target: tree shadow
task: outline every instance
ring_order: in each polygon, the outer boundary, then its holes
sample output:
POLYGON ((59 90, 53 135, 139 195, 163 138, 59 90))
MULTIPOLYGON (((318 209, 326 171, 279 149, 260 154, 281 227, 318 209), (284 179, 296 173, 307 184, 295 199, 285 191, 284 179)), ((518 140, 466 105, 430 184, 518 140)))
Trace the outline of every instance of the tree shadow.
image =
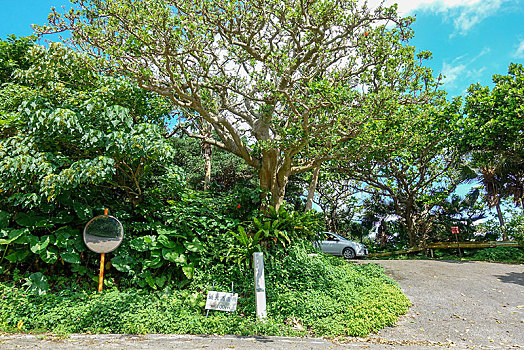
POLYGON ((524 273, 520 272, 510 272, 505 275, 495 275, 495 277, 499 280, 504 283, 510 283, 517 284, 523 286, 524 286, 524 273))

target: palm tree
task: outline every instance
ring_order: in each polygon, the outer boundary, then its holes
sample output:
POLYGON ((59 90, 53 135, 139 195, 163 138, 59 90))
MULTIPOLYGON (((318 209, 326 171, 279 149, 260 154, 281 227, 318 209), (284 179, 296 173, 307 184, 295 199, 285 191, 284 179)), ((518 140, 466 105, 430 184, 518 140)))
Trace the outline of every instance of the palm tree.
POLYGON ((489 158, 484 154, 474 153, 472 159, 468 164, 462 164, 459 176, 461 180, 467 183, 479 182, 484 189, 484 199, 490 209, 496 207, 497 215, 504 240, 507 240, 507 235, 503 229, 505 224, 504 217, 501 207, 501 200, 508 195, 507 189, 508 177, 508 171, 512 172, 510 167, 506 159, 501 159, 489 158), (472 164, 479 164, 478 168, 472 167, 472 164))
POLYGON ((504 226, 504 217, 500 206, 501 200, 505 194, 505 176, 501 172, 501 167, 492 165, 490 166, 487 165, 479 169, 480 173, 479 179, 485 190, 484 198, 490 208, 496 208, 498 218, 501 229, 503 233, 503 240, 507 240, 507 234, 502 230, 504 226))

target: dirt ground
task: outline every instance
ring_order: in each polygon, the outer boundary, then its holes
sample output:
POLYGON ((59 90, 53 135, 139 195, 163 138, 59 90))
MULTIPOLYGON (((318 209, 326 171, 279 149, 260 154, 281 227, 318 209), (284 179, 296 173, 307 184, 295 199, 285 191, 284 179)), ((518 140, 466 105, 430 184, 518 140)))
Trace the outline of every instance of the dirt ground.
POLYGON ((524 265, 501 264, 477 262, 407 260, 357 260, 358 264, 376 263, 384 267, 387 273, 396 280, 413 304, 407 315, 400 318, 396 326, 387 328, 365 339, 355 338, 330 339, 262 337, 163 335, 132 336, 128 335, 73 335, 65 339, 39 335, 0 335, 0 349, 161 349, 322 349, 346 349, 350 348, 375 349, 431 349, 444 348, 467 349, 524 349, 524 265))

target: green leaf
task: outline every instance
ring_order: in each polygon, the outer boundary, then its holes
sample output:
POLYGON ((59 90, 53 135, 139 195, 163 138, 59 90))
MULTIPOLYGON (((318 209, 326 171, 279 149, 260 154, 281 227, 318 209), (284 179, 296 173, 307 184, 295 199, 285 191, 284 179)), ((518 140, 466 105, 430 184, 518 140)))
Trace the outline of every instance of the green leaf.
POLYGON ((135 259, 129 256, 118 256, 112 259, 111 258, 111 263, 114 268, 120 272, 129 273, 133 271, 133 266, 136 262, 135 259))
POLYGON ((31 255, 31 252, 29 250, 25 249, 23 250, 18 250, 6 256, 6 260, 10 261, 11 262, 22 262, 31 255))
POLYGON ((254 216, 253 221, 255 225, 255 228, 260 229, 262 228, 262 225, 260 221, 255 217, 254 216))
POLYGON ((78 252, 82 252, 86 250, 86 248, 85 244, 83 240, 83 236, 80 234, 78 230, 72 230, 73 240, 73 246, 78 252))
POLYGON ((41 228, 46 227, 50 227, 54 226, 54 222, 50 219, 46 218, 42 219, 41 219, 34 223, 34 227, 39 227, 41 228))
POLYGON ((149 247, 145 240, 145 237, 138 237, 140 238, 136 238, 130 241, 130 248, 140 252, 144 252, 148 250, 150 248, 149 247))
POLYGON ((186 238, 186 236, 182 234, 178 233, 178 231, 174 229, 159 228, 157 231, 159 235, 164 235, 173 238, 186 238))
POLYGON ((162 250, 160 249, 155 249, 151 251, 151 257, 153 258, 157 258, 162 256, 162 250))
POLYGON ((184 254, 180 254, 177 258, 176 257, 174 262, 175 262, 180 265, 181 264, 185 264, 187 263, 187 259, 185 255, 184 254))
POLYGON ((39 221, 43 219, 42 217, 35 215, 32 213, 26 213, 20 212, 15 216, 15 220, 18 225, 26 227, 32 227, 39 221))
POLYGON ((154 269, 159 268, 164 263, 161 256, 159 256, 153 259, 146 259, 143 264, 144 267, 146 267, 154 269))
POLYGON ((13 215, 5 211, 1 211, 0 209, 0 229, 7 228, 9 224, 9 220, 11 217, 13 215))
POLYGON ((195 270, 193 265, 187 265, 182 267, 182 270, 184 274, 188 279, 192 279, 194 274, 194 270, 195 270))
POLYGON ((58 248, 54 247, 56 246, 52 246, 40 253, 40 258, 45 262, 49 264, 52 264, 56 262, 58 258, 58 248))
POLYGON ((158 289, 157 288, 154 277, 152 276, 150 271, 146 271, 142 273, 141 276, 147 283, 151 288, 156 289, 158 289))
POLYGON ((93 216, 92 208, 91 207, 80 202, 74 202, 73 204, 73 208, 80 219, 86 221, 90 220, 93 216))
POLYGON ((16 240, 21 236, 25 234, 29 234, 31 232, 27 229, 5 229, 9 232, 8 234, 8 238, 6 239, 0 239, 0 245, 7 244, 9 244, 16 240))
POLYGON ((30 234, 22 234, 22 235, 17 238, 17 239, 12 242, 14 244, 29 244, 29 240, 30 234))
POLYGON ((56 245, 60 248, 64 248, 72 244, 72 240, 69 239, 72 237, 73 231, 70 227, 66 226, 62 227, 55 231, 56 243, 56 245))
POLYGON ((85 266, 77 264, 75 264, 71 266, 71 271, 76 274, 83 275, 87 274, 87 269, 85 266))
POLYGON ((72 250, 68 252, 61 252, 60 254, 63 260, 66 262, 73 264, 80 264, 81 262, 80 256, 78 252, 76 252, 73 250, 72 250))
POLYGON ((163 287, 167 279, 166 275, 156 276, 155 281, 156 285, 157 285, 161 288, 163 287))
POLYGON ((195 237, 192 242, 184 242, 184 245, 189 251, 194 252, 199 252, 203 251, 204 248, 201 242, 195 237))
POLYGON ((278 218, 278 215, 274 207, 272 206, 270 206, 269 209, 269 213, 271 218, 275 219, 278 218))
POLYGON ((176 246, 176 242, 172 241, 170 241, 168 237, 164 235, 160 235, 157 240, 157 241, 165 247, 168 248, 173 248, 176 246))
POLYGON ((50 244, 51 240, 51 236, 48 235, 43 237, 39 238, 35 236, 30 236, 29 239, 30 249, 33 253, 38 254, 42 253, 48 246, 50 244))
POLYGON ((172 262, 176 262, 176 261, 179 256, 179 255, 175 250, 171 249, 163 248, 162 251, 162 255, 164 259, 169 261, 172 262))
POLYGON ((24 282, 24 286, 28 286, 28 292, 39 295, 46 294, 49 289, 49 286, 47 282, 47 279, 42 273, 38 272, 37 273, 33 273, 27 278, 25 284, 24 282))

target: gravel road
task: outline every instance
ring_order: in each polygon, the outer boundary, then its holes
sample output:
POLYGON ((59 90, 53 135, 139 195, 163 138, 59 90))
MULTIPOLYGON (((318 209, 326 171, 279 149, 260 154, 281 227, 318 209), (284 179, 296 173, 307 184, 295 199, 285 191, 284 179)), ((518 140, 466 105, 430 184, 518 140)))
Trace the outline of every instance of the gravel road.
POLYGON ((473 262, 411 260, 357 260, 359 264, 376 263, 383 266, 388 274, 395 279, 413 304, 407 315, 400 318, 396 326, 387 328, 365 339, 349 338, 330 340, 302 338, 213 336, 159 335, 138 336, 120 335, 73 335, 67 339, 59 339, 48 336, 20 335, 0 336, 0 349, 113 349, 247 349, 251 350, 266 349, 396 349, 400 348, 404 350, 448 348, 463 349, 524 349, 524 265, 517 265, 473 262))

